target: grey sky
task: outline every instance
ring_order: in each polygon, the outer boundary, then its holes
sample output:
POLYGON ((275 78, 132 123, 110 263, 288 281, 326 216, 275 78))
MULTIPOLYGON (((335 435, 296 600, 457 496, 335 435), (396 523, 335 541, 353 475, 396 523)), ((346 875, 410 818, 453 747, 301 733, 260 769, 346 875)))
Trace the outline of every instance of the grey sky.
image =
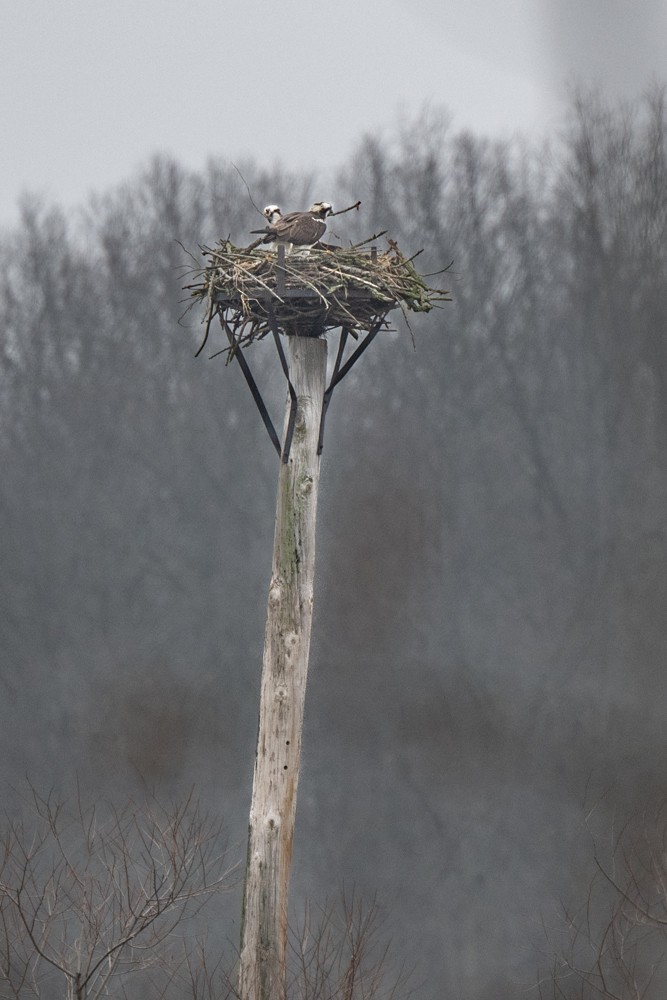
POLYGON ((414 113, 427 103, 449 109, 455 126, 491 134, 544 133, 558 126, 566 82, 575 79, 596 83, 615 96, 636 97, 652 79, 667 80, 667 0, 390 0, 282 0, 66 0, 1 0, 0 65, 0 225, 14 220, 17 197, 25 189, 72 205, 128 176, 155 151, 171 152, 187 166, 199 168, 211 154, 237 161, 248 155, 271 166, 278 158, 288 166, 326 170, 344 161, 363 131, 390 128, 398 112, 414 113))

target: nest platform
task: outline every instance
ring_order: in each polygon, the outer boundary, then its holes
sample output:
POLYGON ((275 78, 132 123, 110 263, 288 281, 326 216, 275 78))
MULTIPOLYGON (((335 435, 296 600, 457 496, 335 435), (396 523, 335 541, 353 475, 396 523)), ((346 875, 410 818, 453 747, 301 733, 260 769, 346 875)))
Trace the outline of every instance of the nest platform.
POLYGON ((389 241, 389 250, 381 252, 367 246, 376 236, 350 249, 320 244, 304 255, 296 251, 286 254, 283 246, 276 251, 257 247, 239 248, 226 239, 212 248, 202 247, 208 265, 196 272, 197 282, 187 286, 192 296, 208 304, 206 338, 212 319, 217 315, 229 339, 231 352, 277 329, 288 335, 320 336, 333 329, 342 328, 355 337, 388 326, 387 315, 398 307, 404 312, 428 312, 442 302, 450 300, 448 292, 428 286, 413 264, 414 258, 404 258, 394 241, 389 241))

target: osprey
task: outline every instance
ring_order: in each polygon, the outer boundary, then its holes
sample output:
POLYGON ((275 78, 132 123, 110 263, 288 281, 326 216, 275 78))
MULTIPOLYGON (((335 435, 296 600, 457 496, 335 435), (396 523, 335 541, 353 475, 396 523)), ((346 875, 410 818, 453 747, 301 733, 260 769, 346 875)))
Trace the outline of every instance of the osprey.
POLYGON ((325 218, 332 213, 332 205, 327 202, 316 202, 305 212, 293 212, 275 217, 275 213, 281 211, 275 206, 267 206, 263 213, 270 219, 269 225, 263 230, 252 232, 265 235, 261 243, 281 243, 286 245, 287 253, 294 246, 306 251, 319 241, 326 230, 325 218), (267 215, 268 209, 272 209, 272 216, 267 215))
MULTIPOLYGON (((282 212, 278 205, 272 204, 265 207, 262 211, 262 213, 270 225, 275 224, 282 216, 282 212)), ((277 247, 275 243, 272 243, 266 248, 273 251, 277 251, 277 247)))

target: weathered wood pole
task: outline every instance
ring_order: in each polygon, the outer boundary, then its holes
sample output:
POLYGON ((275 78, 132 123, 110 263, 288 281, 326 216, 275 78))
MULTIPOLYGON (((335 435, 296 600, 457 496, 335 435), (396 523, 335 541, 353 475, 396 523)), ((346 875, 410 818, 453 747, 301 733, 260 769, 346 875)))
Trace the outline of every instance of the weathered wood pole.
MULTIPOLYGON (((258 737, 249 825, 241 935, 239 994, 241 1000, 285 1000, 288 913, 288 887, 291 864, 313 604, 316 522, 320 459, 317 453, 319 425, 325 386, 327 341, 313 337, 288 337, 290 376, 299 402, 289 462, 280 464, 272 571, 269 593, 263 660, 258 737)), ((289 397, 283 439, 289 413, 289 397)))

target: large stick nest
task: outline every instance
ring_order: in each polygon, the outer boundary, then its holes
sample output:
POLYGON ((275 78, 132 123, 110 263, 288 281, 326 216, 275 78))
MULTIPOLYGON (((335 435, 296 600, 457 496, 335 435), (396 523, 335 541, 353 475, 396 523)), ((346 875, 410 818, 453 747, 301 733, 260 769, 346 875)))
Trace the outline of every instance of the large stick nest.
POLYGON ((213 248, 201 247, 208 264, 195 272, 196 282, 187 286, 193 298, 207 303, 205 344, 212 319, 218 315, 233 345, 242 345, 264 336, 274 327, 286 333, 304 336, 318 336, 331 329, 345 326, 353 335, 385 325, 388 313, 397 307, 406 312, 428 312, 442 302, 450 301, 449 292, 430 287, 416 269, 411 258, 404 258, 394 240, 389 240, 389 249, 378 253, 368 250, 368 244, 379 237, 374 236, 360 244, 347 248, 319 244, 306 255, 295 252, 286 255, 282 268, 276 252, 256 247, 238 248, 228 240, 221 241, 213 248))

